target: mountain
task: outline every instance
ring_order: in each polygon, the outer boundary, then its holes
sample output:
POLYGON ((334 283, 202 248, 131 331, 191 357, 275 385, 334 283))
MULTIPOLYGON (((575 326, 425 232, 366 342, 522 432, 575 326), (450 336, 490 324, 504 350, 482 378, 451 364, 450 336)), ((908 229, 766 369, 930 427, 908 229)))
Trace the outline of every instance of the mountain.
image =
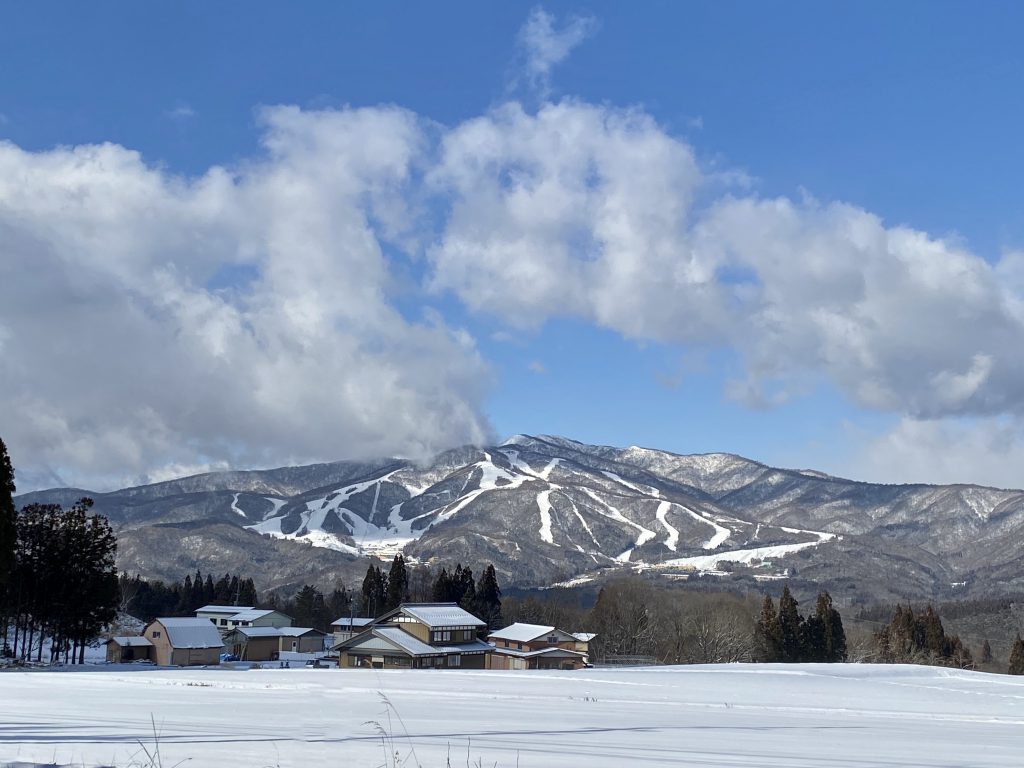
POLYGON ((263 588, 291 588, 306 583, 358 582, 365 571, 367 555, 390 559, 397 551, 422 564, 493 562, 506 585, 539 586, 580 584, 632 569, 676 580, 723 579, 741 588, 783 578, 826 586, 838 599, 936 599, 1024 590, 1024 492, 972 486, 882 485, 850 481, 813 471, 778 469, 731 454, 678 455, 658 450, 587 445, 561 437, 519 435, 495 447, 451 449, 424 466, 396 458, 371 462, 343 462, 248 472, 217 472, 97 495, 81 489, 57 489, 18 496, 19 505, 43 500, 65 503, 87 494, 96 500, 95 510, 109 517, 119 533, 119 567, 151 577, 177 578, 200 567, 205 572, 234 571, 252 575, 263 588))

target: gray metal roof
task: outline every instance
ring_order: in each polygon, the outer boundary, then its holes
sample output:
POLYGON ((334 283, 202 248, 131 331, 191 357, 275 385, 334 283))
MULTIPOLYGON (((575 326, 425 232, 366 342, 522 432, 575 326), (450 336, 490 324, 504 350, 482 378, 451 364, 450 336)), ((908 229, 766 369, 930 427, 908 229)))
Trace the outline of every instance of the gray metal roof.
POLYGON ((528 642, 540 637, 545 636, 555 631, 554 626, 539 625, 524 623, 515 623, 489 634, 489 639, 496 639, 513 641, 518 642, 528 642))
POLYGON ((431 628, 437 628, 459 626, 484 626, 485 622, 453 603, 411 603, 401 605, 398 610, 416 619, 431 628))
POLYGON ((331 626, 350 627, 364 627, 373 623, 375 619, 364 617, 342 617, 331 623, 331 626))
POLYGON ((196 613, 211 613, 227 615, 234 615, 240 612, 252 610, 253 606, 230 606, 211 604, 202 607, 196 610, 196 613))
POLYGON ((397 627, 375 627, 373 633, 386 639, 411 655, 434 655, 446 653, 444 648, 435 647, 421 641, 409 633, 397 627))
POLYGON ((519 651, 511 648, 491 647, 490 652, 502 655, 519 658, 533 658, 541 656, 550 656, 558 658, 577 658, 586 659, 585 653, 555 647, 551 647, 533 651, 519 651))
POLYGON ((152 644, 147 637, 139 636, 118 636, 110 638, 107 642, 108 644, 112 642, 123 647, 152 647, 152 644))
POLYGON ((596 633, 576 632, 578 633, 572 633, 572 636, 577 640, 581 642, 588 642, 596 637, 596 633))
POLYGON ((235 621, 254 621, 275 613, 290 619, 287 615, 275 610, 247 608, 239 610, 239 612, 231 616, 228 620, 235 621))
POLYGON ((314 633, 323 636, 323 632, 314 628, 294 627, 237 627, 232 631, 240 633, 250 638, 263 637, 299 637, 310 633, 314 633))
POLYGON ((209 618, 160 618, 155 620, 165 627, 170 644, 175 648, 214 648, 223 647, 221 636, 209 618))

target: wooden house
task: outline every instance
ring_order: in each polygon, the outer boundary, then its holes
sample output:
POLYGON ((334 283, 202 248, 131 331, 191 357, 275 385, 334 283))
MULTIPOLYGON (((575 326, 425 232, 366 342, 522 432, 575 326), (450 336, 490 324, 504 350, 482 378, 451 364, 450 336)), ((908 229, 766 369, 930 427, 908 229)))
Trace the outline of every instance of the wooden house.
POLYGON ((312 628, 292 627, 238 627, 230 631, 225 638, 225 644, 231 653, 243 661, 277 661, 282 652, 309 654, 323 654, 325 633, 312 628))
POLYGON ((189 617, 187 618, 158 618, 149 623, 143 631, 143 635, 152 645, 152 659, 156 664, 164 666, 180 666, 213 665, 219 664, 220 656, 224 649, 221 636, 217 629, 208 619, 189 617))
POLYGON ((554 669, 569 670, 581 668, 586 662, 586 654, 577 650, 578 641, 575 636, 551 626, 522 623, 516 623, 489 634, 487 639, 492 647, 489 669, 554 669))
POLYGON ((361 633, 333 646, 332 650, 339 651, 339 668, 445 668, 486 669, 491 646, 477 638, 477 633, 486 626, 485 622, 453 603, 410 603, 402 605, 377 619, 361 633))

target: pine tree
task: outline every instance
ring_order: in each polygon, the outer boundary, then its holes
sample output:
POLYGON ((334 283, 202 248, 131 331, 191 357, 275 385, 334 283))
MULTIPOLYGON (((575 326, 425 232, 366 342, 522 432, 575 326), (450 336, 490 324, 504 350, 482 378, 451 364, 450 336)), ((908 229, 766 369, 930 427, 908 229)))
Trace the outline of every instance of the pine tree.
POLYGON ((485 570, 476 593, 476 607, 475 614, 487 623, 487 629, 492 630, 501 628, 503 624, 501 600, 501 592, 493 564, 489 564, 485 570))
MULTIPOLYGON (((3 599, 3 588, 9 581, 14 567, 16 540, 16 515, 13 495, 16 490, 13 467, 4 442, 0 438, 0 599, 3 599)), ((0 611, 0 619, 4 618, 5 611, 0 611)))
POLYGON ((981 656, 980 661, 984 664, 990 664, 993 660, 992 650, 988 639, 986 638, 984 641, 981 651, 981 656))
POLYGON ((755 628, 755 656, 759 662, 782 662, 782 639, 781 628, 775 606, 770 595, 765 595, 760 617, 755 628))
POLYGON ((442 568, 434 582, 432 592, 432 602, 455 602, 453 584, 453 580, 445 568, 442 568))
POLYGON ((395 555, 387 579, 387 590, 385 612, 396 608, 401 604, 409 601, 409 579, 403 555, 400 553, 395 555))
POLYGON ((1018 633, 1012 647, 1009 660, 1008 674, 1015 675, 1024 675, 1024 641, 1018 633))
POLYGON ((792 595, 787 584, 784 588, 779 604, 779 623, 781 638, 781 661, 788 662, 799 662, 803 660, 804 652, 802 646, 802 639, 804 632, 801 625, 803 621, 798 611, 798 603, 792 595))
POLYGON ((819 660, 827 662, 844 662, 847 658, 847 644, 842 619, 839 613, 833 606, 832 599, 827 590, 818 594, 815 617, 822 627, 822 644, 819 650, 819 660))
POLYGON ((386 612, 387 590, 386 578, 379 567, 371 563, 368 567, 362 586, 362 602, 361 611, 363 616, 376 618, 386 612))

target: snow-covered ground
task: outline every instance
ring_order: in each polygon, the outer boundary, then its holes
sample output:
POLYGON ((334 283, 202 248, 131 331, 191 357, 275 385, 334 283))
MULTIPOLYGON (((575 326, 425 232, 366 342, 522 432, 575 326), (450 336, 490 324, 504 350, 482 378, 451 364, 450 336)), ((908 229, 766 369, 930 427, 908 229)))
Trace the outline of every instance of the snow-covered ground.
POLYGON ((682 766, 810 768, 988 767, 1024 765, 1024 679, 923 667, 855 665, 720 665, 537 673, 448 671, 278 670, 261 671, 114 669, 78 672, 8 672, 0 674, 0 765, 8 761, 127 766, 140 763, 140 741, 153 748, 151 716, 158 726, 163 765, 216 766, 387 766, 374 720, 390 732, 404 765, 440 766, 473 764, 503 767, 665 765, 682 766))

